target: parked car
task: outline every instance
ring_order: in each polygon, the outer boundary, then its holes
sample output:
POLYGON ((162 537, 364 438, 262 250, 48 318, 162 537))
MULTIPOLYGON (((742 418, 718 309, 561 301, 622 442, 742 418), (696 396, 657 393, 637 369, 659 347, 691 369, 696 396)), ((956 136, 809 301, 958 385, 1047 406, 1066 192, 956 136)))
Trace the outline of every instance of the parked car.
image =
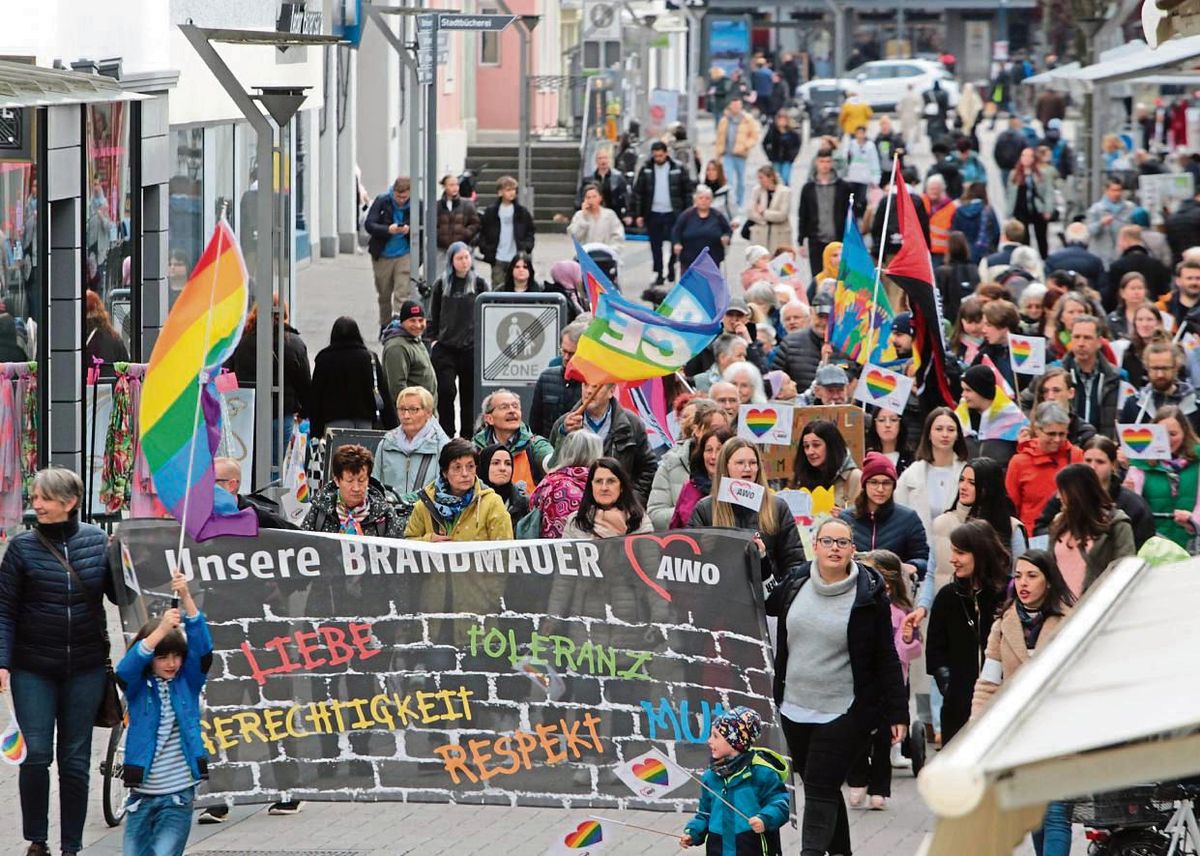
POLYGON ((797 88, 797 97, 808 107, 812 88, 836 86, 844 92, 857 91, 875 111, 893 111, 910 84, 915 84, 917 92, 922 96, 932 88, 934 81, 938 80, 948 96, 949 108, 956 106, 959 95, 959 85, 939 62, 921 59, 876 60, 863 64, 854 70, 854 78, 823 79, 810 81, 797 88))

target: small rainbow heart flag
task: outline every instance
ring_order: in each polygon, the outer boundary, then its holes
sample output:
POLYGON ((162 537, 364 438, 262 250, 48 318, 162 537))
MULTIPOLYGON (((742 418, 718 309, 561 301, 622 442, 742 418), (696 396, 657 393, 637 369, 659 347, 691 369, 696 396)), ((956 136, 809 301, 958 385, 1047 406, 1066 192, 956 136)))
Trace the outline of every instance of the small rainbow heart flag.
POLYGON ((635 764, 632 769, 634 773, 640 780, 659 785, 665 785, 669 783, 669 775, 666 766, 656 758, 652 758, 641 764, 635 764))
POLYGON ((0 735, 0 754, 5 762, 14 766, 19 765, 25 760, 27 753, 27 745, 18 724, 15 714, 12 710, 10 701, 10 721, 8 725, 0 735))

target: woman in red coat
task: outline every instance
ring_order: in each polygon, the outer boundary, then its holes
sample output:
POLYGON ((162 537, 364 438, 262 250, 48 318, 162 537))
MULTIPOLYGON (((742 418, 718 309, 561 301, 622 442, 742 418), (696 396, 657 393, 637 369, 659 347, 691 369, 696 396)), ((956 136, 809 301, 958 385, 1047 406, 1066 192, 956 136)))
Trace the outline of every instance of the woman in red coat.
POLYGON ((1069 464, 1082 462, 1082 452, 1068 441, 1070 416, 1061 404, 1049 400, 1035 407, 1032 429, 1034 438, 1020 442, 1018 451, 1009 464, 1006 477, 1006 489, 1027 532, 1033 532, 1036 521, 1045 505, 1056 492, 1055 474, 1069 464))

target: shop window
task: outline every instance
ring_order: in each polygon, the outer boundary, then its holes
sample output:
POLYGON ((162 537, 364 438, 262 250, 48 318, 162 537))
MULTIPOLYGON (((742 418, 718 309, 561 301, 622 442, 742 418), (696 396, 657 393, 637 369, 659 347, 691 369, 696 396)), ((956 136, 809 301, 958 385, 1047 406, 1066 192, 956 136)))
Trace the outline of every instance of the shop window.
MULTIPOLYGON (((500 51, 500 32, 480 32, 479 37, 479 64, 493 66, 501 64, 500 51)), ((480 9, 480 14, 496 14, 498 9, 490 7, 480 9)))
MULTIPOLYGON (((4 304, 0 313, 0 363, 29 361, 37 358, 37 329, 44 316, 45 296, 42 291, 39 264, 39 207, 37 173, 35 159, 24 161, 7 161, 0 164, 0 300, 4 304)), ((26 111, 31 118, 33 111, 26 111)))
POLYGON ((95 358, 107 363, 128 360, 132 338, 132 304, 134 293, 132 278, 133 237, 131 224, 132 198, 129 135, 130 105, 127 101, 86 105, 85 112, 87 195, 84 207, 84 285, 88 294, 85 356, 89 365, 95 358))
POLYGON ((203 130, 198 127, 171 131, 171 153, 174 171, 169 181, 169 243, 168 276, 170 300, 174 302, 199 258, 204 246, 205 236, 203 232, 203 130))

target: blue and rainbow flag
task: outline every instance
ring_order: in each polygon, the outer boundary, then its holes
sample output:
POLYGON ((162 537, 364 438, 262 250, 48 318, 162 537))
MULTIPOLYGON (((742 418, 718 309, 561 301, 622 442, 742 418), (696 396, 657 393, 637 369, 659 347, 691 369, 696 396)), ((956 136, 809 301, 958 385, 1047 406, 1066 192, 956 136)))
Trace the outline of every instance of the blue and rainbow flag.
POLYGON ((840 351, 863 365, 869 362, 879 365, 896 358, 889 341, 895 315, 885 291, 880 287, 872 315, 872 301, 875 294, 875 266, 857 226, 851 206, 847 213, 842 242, 842 251, 828 336, 828 341, 836 351, 840 351), (868 339, 872 339, 874 353, 869 360, 866 352, 868 339), (872 321, 876 330, 871 333, 872 321))
POLYGON ((719 269, 705 250, 687 270, 654 312, 625 298, 576 241, 576 251, 589 297, 594 301, 594 318, 580 339, 577 351, 569 366, 570 375, 594 384, 641 381, 674 373, 704 349, 722 329, 722 322, 729 300, 728 288, 719 269))
POLYGON ((240 340, 247 313, 248 277, 238 240, 226 221, 222 218, 172 310, 155 343, 143 385, 139 417, 140 441, 160 500, 195 542, 222 535, 257 535, 257 519, 252 509, 238 511, 236 497, 216 485, 212 461, 220 442, 220 407, 213 379, 240 340))

